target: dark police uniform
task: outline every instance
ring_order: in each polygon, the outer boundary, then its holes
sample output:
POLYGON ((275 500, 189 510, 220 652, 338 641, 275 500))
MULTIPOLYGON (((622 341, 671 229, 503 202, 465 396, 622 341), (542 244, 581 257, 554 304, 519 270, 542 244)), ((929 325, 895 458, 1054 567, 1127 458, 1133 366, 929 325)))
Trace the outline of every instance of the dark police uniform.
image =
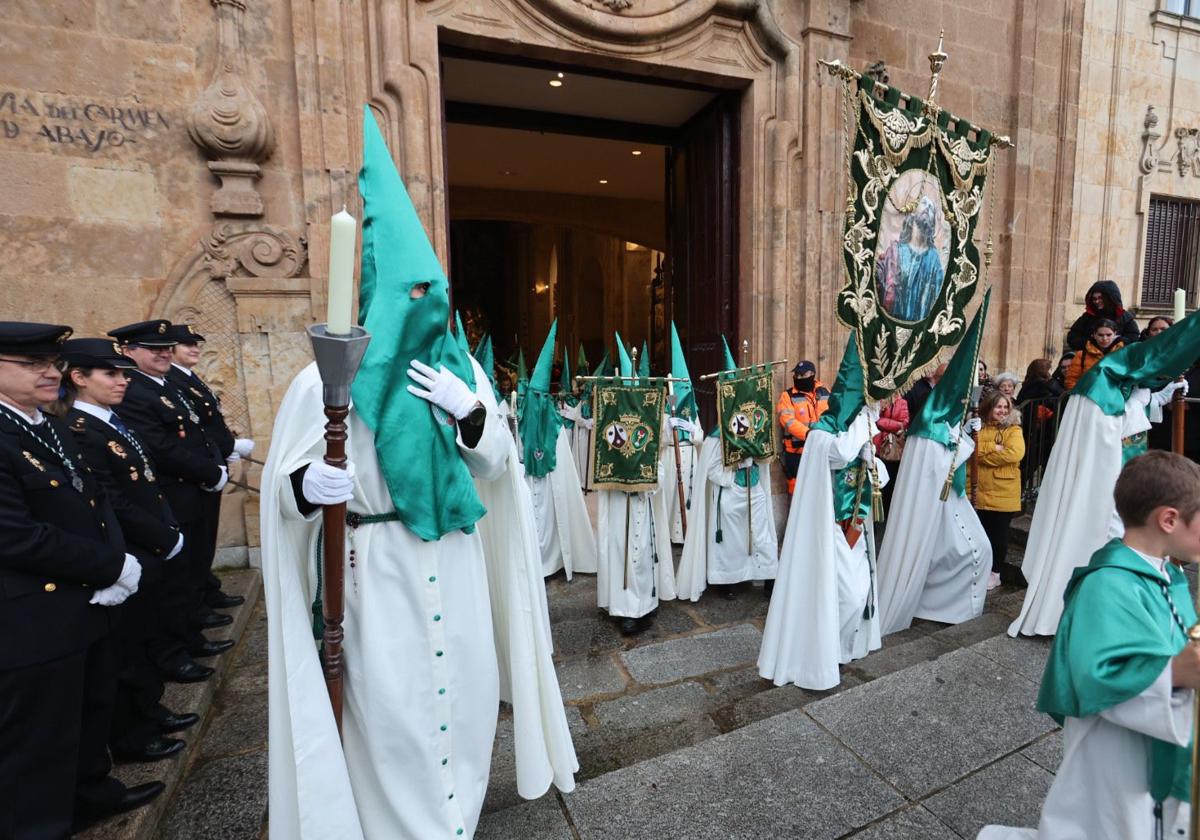
MULTIPOLYGON (((181 403, 188 405, 199 417, 205 432, 224 458, 228 459, 234 451, 235 437, 229 428, 221 411, 219 397, 198 375, 173 364, 166 377, 169 385, 175 387, 181 403)), ((221 504, 221 494, 210 494, 205 506, 205 543, 193 546, 193 550, 208 558, 209 570, 205 576, 205 602, 211 606, 235 606, 245 600, 237 596, 226 596, 220 593, 220 581, 211 572, 212 559, 216 552, 221 504)), ((166 334, 181 344, 193 344, 205 341, 204 336, 198 333, 189 325, 173 324, 166 334)), ((197 558, 197 566, 202 562, 197 558)))
MULTIPOLYGON (((109 742, 115 755, 142 760, 164 758, 182 749, 184 742, 162 738, 161 723, 176 717, 159 703, 164 686, 154 666, 159 661, 168 660, 187 646, 186 591, 176 594, 165 588, 164 565, 178 544, 181 533, 157 481, 152 462, 140 441, 114 412, 107 421, 97 414, 109 414, 109 409, 90 406, 82 409, 78 400, 64 418, 99 483, 109 497, 129 550, 143 566, 138 591, 115 610, 119 620, 115 635, 119 654, 118 687, 109 742)), ((131 370, 137 366, 109 339, 74 339, 63 344, 63 359, 74 368, 131 370)))
MULTIPOLYGON (((143 804, 162 791, 161 782, 129 790, 108 775, 110 765, 106 745, 115 685, 110 633, 112 610, 88 603, 94 591, 114 584, 123 571, 125 552, 121 531, 106 495, 89 470, 71 434, 56 418, 44 417, 37 425, 15 407, 0 406, 0 603, 0 798, 0 838, 54 838, 67 836, 73 825, 143 804)), ((0 322, 0 356, 56 355, 70 331, 67 327, 0 322)))
MULTIPOLYGON (((184 534, 190 581, 189 615, 201 611, 212 557, 205 555, 204 547, 207 541, 207 513, 216 494, 209 489, 219 483, 223 475, 224 457, 217 446, 208 436, 194 407, 180 395, 178 388, 165 379, 161 383, 138 370, 131 379, 119 413, 125 423, 138 434, 154 463, 161 488, 184 534)), ((171 324, 163 319, 125 326, 111 331, 109 335, 123 343, 153 347, 172 346, 176 341, 167 335, 171 324)))

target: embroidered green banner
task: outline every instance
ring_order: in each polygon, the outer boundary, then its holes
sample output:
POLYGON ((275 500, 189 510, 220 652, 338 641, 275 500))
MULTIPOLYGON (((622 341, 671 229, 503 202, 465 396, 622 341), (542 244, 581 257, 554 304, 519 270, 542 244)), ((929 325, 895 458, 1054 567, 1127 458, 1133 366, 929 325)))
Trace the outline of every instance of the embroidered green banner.
POLYGON ((752 370, 729 375, 722 375, 717 384, 717 402, 723 465, 730 466, 747 457, 757 460, 773 460, 776 456, 773 415, 773 392, 771 372, 768 368, 756 371, 752 370))
POLYGON ((658 483, 658 466, 663 418, 665 392, 661 385, 622 385, 619 380, 611 383, 596 382, 593 394, 593 415, 595 419, 593 484, 595 488, 636 492, 654 490, 658 483))
POLYGON ((843 240, 845 283, 837 298, 837 318, 854 331, 864 367, 867 402, 874 402, 904 388, 934 362, 941 348, 958 344, 966 327, 965 309, 981 276, 981 256, 974 240, 984 201, 984 188, 994 145, 1008 142, 913 97, 905 99, 899 89, 881 87, 840 65, 830 70, 842 78, 848 144, 846 165, 848 197, 843 240))

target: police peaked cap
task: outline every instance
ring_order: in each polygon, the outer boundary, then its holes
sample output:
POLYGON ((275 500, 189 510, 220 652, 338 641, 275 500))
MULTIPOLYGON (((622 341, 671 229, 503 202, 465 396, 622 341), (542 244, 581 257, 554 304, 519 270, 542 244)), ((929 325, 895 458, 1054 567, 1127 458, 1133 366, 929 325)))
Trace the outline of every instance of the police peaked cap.
POLYGON ((190 324, 171 324, 168 328, 166 335, 173 338, 177 344, 191 344, 205 341, 205 337, 197 332, 190 324))
POLYGON ((127 325, 110 330, 107 334, 122 344, 137 345, 148 347, 170 347, 178 343, 176 338, 172 334, 172 323, 165 319, 157 319, 127 325))
POLYGON ((58 355, 61 351, 62 345, 72 333, 72 329, 64 325, 9 321, 0 321, 0 353, 29 356, 58 355))
POLYGON ((66 341, 61 348, 62 357, 71 367, 90 368, 131 369, 136 368, 136 362, 121 353, 119 345, 111 338, 79 338, 66 341))

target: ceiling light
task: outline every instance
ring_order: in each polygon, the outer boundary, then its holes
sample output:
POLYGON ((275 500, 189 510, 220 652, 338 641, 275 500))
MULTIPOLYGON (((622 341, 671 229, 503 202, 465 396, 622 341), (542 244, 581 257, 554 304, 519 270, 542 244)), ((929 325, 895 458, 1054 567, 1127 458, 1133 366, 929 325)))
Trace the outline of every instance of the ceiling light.
POLYGON ((642 151, 640 150, 632 150, 631 153, 634 156, 638 156, 642 155, 642 151))
POLYGON ((503 170, 502 174, 506 176, 511 176, 515 174, 514 171, 510 170, 503 170))
POLYGON ((560 79, 564 78, 564 73, 558 71, 557 76, 560 79))
POLYGON ((600 178, 599 183, 603 185, 608 184, 608 180, 606 179, 601 179, 600 178))
POLYGON ((563 82, 558 79, 553 79, 549 81, 549 85, 556 88, 562 86, 563 82))

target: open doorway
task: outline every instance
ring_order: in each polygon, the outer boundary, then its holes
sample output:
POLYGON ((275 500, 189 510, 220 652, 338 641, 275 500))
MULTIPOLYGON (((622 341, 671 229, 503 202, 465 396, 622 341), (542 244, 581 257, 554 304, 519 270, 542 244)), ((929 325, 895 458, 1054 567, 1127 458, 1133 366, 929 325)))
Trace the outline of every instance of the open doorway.
POLYGON ((455 305, 464 315, 472 341, 486 331, 492 335, 498 363, 513 360, 521 349, 531 361, 554 318, 558 318, 559 353, 569 352, 573 366, 581 346, 593 366, 606 349, 614 353, 613 332, 619 332, 628 345, 647 346, 656 373, 670 366, 669 324, 676 321, 694 377, 718 367, 721 334, 736 341, 737 201, 737 113, 741 92, 614 74, 443 47, 442 68, 449 195, 450 275, 455 305))

